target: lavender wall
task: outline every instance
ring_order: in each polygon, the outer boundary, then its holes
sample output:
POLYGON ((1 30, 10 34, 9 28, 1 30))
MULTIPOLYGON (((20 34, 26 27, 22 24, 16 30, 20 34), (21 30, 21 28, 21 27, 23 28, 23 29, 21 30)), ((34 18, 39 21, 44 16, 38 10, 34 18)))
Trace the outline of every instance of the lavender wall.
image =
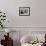
MULTIPOLYGON (((28 32, 35 31, 45 31, 46 34, 46 7, 45 3, 46 5, 46 0, 0 0, 0 9, 5 12, 6 12, 7 18, 8 21, 5 23, 5 26, 9 28, 8 29, 10 28, 13 32, 13 30, 16 31, 20 31, 20 38, 21 36, 22 35, 26 33, 27 35, 28 32), (19 7, 30 7, 30 12, 31 10, 30 15, 31 16, 19 16, 19 7), (25 33, 22 32, 24 31, 25 33), (11 27, 12 27, 12 28, 11 29, 11 27), (26 31, 27 32, 25 32, 25 31, 26 31)), ((16 37, 18 38, 18 35, 16 33, 16 37)), ((18 40, 19 39, 17 39, 17 40, 18 40)))
POLYGON ((0 9, 5 12, 6 12, 7 17, 8 21, 5 25, 7 26, 5 27, 46 27, 46 7, 45 3, 46 5, 46 0, 6 0, 8 1, 4 0, 0 0, 0 9), (30 7, 30 16, 19 16, 19 7, 30 7))

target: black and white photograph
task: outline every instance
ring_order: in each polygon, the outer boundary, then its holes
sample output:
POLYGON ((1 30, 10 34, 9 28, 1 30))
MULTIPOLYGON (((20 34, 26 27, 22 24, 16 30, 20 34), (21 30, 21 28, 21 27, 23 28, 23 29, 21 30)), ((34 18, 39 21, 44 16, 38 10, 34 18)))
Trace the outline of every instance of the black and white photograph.
POLYGON ((30 16, 30 7, 20 7, 19 10, 19 16, 30 16))

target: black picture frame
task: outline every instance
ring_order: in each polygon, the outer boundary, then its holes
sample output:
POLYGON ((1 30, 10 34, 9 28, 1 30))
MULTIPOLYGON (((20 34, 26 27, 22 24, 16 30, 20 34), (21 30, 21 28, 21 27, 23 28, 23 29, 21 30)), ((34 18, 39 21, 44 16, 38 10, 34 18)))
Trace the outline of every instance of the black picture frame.
POLYGON ((30 16, 30 7, 19 7, 19 16, 30 16))

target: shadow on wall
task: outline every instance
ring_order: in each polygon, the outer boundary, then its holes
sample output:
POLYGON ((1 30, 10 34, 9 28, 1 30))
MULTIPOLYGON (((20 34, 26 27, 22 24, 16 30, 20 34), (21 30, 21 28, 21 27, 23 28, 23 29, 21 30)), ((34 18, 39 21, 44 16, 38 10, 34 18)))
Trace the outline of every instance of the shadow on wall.
POLYGON ((21 45, 20 41, 14 40, 13 41, 13 46, 21 46, 21 45))

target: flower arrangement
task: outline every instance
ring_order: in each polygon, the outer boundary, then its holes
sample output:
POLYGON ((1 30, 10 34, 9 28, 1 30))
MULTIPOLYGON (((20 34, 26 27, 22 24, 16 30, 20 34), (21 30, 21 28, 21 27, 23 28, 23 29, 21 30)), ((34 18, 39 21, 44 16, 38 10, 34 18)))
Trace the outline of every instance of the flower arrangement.
POLYGON ((6 19, 6 16, 4 12, 0 11, 0 27, 3 28, 4 27, 4 23, 6 19))

